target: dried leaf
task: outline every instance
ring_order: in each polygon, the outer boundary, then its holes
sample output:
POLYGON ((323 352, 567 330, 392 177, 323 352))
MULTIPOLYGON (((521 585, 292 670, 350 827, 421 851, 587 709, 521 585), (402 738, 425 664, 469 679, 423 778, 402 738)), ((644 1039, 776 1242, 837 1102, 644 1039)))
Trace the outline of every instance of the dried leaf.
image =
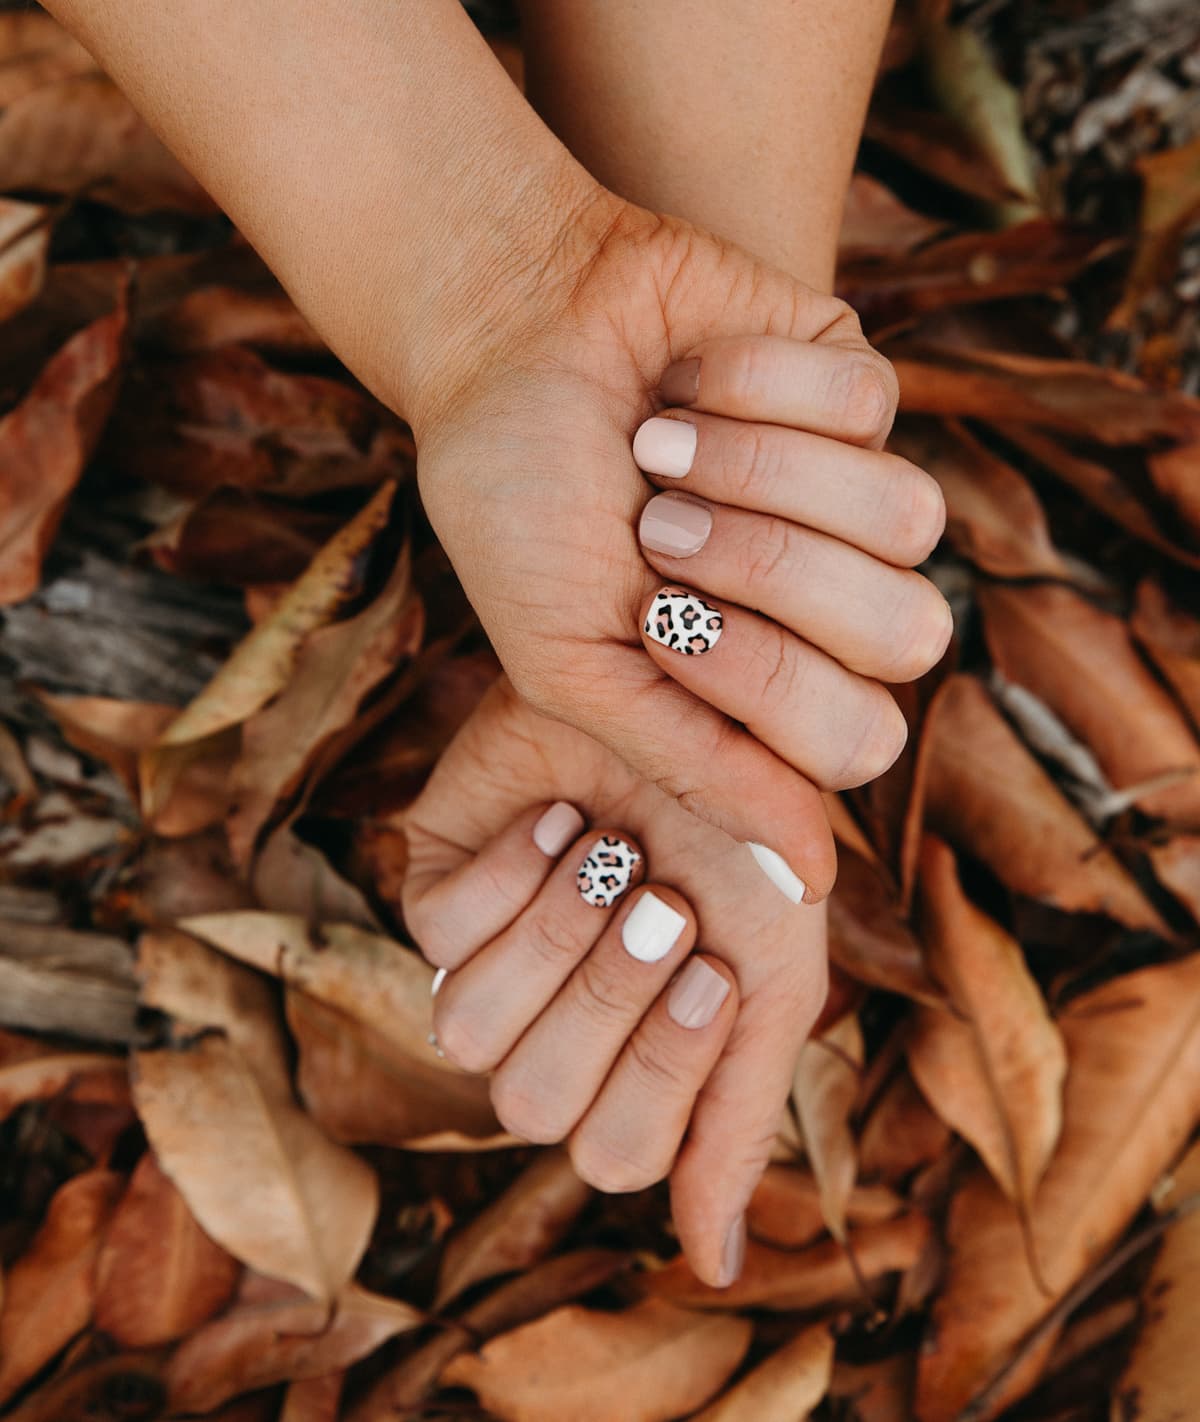
POLYGON ((830 1392, 833 1397, 843 1401, 849 1410, 847 1422, 912 1422, 911 1402, 915 1369, 915 1364, 910 1354, 905 1353, 886 1358, 874 1363, 855 1365, 840 1361, 835 1365, 830 1392))
POLYGON ((318 1377, 352 1365, 398 1334, 419 1326, 425 1317, 409 1305, 347 1284, 325 1304, 303 1297, 292 1290, 250 1276, 235 1307, 196 1332, 177 1349, 164 1373, 171 1407, 182 1412, 209 1412, 230 1398, 279 1382, 318 1377))
POLYGON ((777 1311, 815 1310, 835 1304, 861 1302, 860 1282, 850 1259, 851 1250, 862 1278, 872 1280, 911 1268, 919 1258, 929 1235, 929 1224, 923 1215, 909 1212, 876 1224, 865 1224, 848 1233, 849 1251, 835 1240, 825 1241, 798 1251, 784 1251, 750 1240, 742 1275, 725 1290, 701 1283, 681 1256, 645 1281, 645 1292, 685 1307, 723 1309, 754 1307, 777 1311))
POLYGON ((1194 728, 1200 728, 1200 621, 1173 603, 1159 583, 1150 577, 1138 584, 1135 610, 1130 622, 1132 632, 1164 677, 1172 686, 1188 714, 1194 728))
MULTIPOLYGON (((798 1248, 813 1242, 826 1230, 816 1178, 808 1171, 777 1163, 768 1166, 753 1195, 747 1210, 747 1223, 750 1236, 762 1242, 785 1248, 798 1248)), ((877 1223, 893 1218, 903 1210, 903 1200, 884 1185, 855 1186, 847 1198, 846 1217, 853 1224, 877 1223)))
POLYGON ((24 94, 53 81, 76 74, 94 72, 97 68, 94 58, 65 30, 42 11, 17 10, 0 13, 0 107, 6 107, 24 94))
POLYGON ((928 838, 922 857, 922 902, 930 969, 947 989, 952 1010, 917 1009, 906 1051, 910 1069, 922 1092, 944 1121, 973 1145, 1008 1198, 1027 1210, 1061 1133, 1063 1084, 1067 1065, 1062 1039, 1017 943, 964 895, 958 881, 953 854, 942 842, 928 838))
POLYGON ((834 1341, 827 1325, 820 1324, 803 1330, 767 1358, 716 1402, 695 1415, 694 1422, 803 1422, 826 1395, 831 1380, 834 1350, 834 1341))
POLYGON ((1146 812, 1180 823, 1200 825, 1200 747, 1178 708, 1138 657, 1126 624, 1063 587, 1047 586, 1014 587, 989 586, 978 590, 988 647, 1001 674, 1041 698, 1094 753, 1110 781, 1115 787, 1137 786, 1169 771, 1194 772, 1180 783, 1139 796, 1137 802, 1146 812))
POLYGON ((443 1255, 434 1309, 439 1312, 470 1287, 488 1278, 527 1269, 540 1260, 565 1236, 590 1199, 592 1191, 576 1175, 568 1155, 562 1148, 541 1153, 494 1202, 448 1241, 443 1255))
POLYGON ((6 1119, 19 1105, 69 1096, 76 1100, 101 1102, 124 1099, 127 1079, 125 1059, 97 1053, 59 1051, 29 1040, 21 1051, 13 1051, 9 1045, 17 1039, 0 1032, 0 1120, 6 1119))
POLYGON ((987 1386, 990 1402, 973 1415, 986 1422, 1033 1385, 1059 1330, 1051 1329, 1026 1352, 1000 1386, 991 1386, 1021 1340, 1107 1250, 1145 1200, 1157 1178, 1179 1152, 1200 1116, 1200 956, 1122 976, 1076 1000, 1061 1023, 1069 1060, 1062 1141, 1035 1197, 1030 1226, 1040 1271, 1052 1294, 1048 1298, 1030 1272, 1017 1212, 986 1174, 977 1171, 952 1199, 947 1227, 949 1266, 944 1288, 934 1303, 930 1330, 921 1354, 916 1414, 920 1422, 951 1422, 987 1386))
POLYGON ((44 1220, 28 1251, 12 1266, 5 1281, 0 1322, 0 1405, 7 1401, 87 1325, 92 1313, 95 1291, 95 1270, 103 1229, 124 1184, 122 1177, 109 1171, 93 1170, 68 1181, 56 1192, 44 1220))
POLYGON ((749 1345, 752 1327, 748 1320, 721 1315, 707 1316, 682 1310, 656 1300, 648 1300, 622 1313, 599 1313, 571 1305, 487 1343, 478 1355, 462 1354, 447 1367, 444 1382, 473 1389, 487 1409, 509 1422, 609 1422, 619 1415, 623 1422, 661 1422, 690 1413, 706 1401, 737 1367, 749 1345))
POLYGON ((235 1259, 206 1236, 194 1219, 181 1195, 159 1168, 149 1151, 134 1171, 127 1190, 106 1231, 97 1266, 96 1327, 127 1349, 150 1349, 189 1334, 218 1312, 233 1296, 241 1271, 235 1259))
POLYGON ((972 676, 949 677, 929 710, 922 747, 926 820, 930 829, 982 860, 1010 890, 1069 911, 1104 913, 1128 926, 1168 934, 1165 925, 1125 870, 1100 841, 1013 732, 982 685, 972 676))
POLYGON ((989 156, 959 124, 943 114, 894 102, 889 99, 873 106, 865 125, 864 136, 924 174, 963 193, 999 207, 1020 197, 997 171, 989 156))
POLYGON ((1193 545, 1200 542, 1200 440, 1190 444, 1183 444, 1161 452, 1148 454, 1146 462, 1152 484, 1170 507, 1170 512, 1183 524, 1193 545))
POLYGON ((942 1121, 930 1108, 907 1070, 902 1070, 893 1077, 876 1102, 863 1127, 859 1147, 861 1173, 865 1176, 895 1183, 944 1156, 951 1140, 950 1132, 942 1121))
POLYGON ((945 224, 909 208, 886 186, 863 172, 855 172, 847 192, 839 238, 839 277, 849 263, 888 255, 901 258, 945 229, 945 224))
POLYGON ((805 1149, 819 1187, 822 1216, 831 1235, 840 1243, 845 1243, 848 1200, 856 1182, 857 1166, 856 1141, 849 1120, 856 1102, 865 1046, 857 1018, 850 1014, 819 1038, 810 1039, 802 1048, 793 1081, 792 1096, 805 1149))
POLYGON ((1172 279, 1181 241, 1188 227, 1200 212, 1200 142, 1200 138, 1183 147, 1147 154, 1137 160, 1136 165, 1143 181, 1143 191, 1139 238, 1121 302, 1109 318, 1109 326, 1123 328, 1132 324, 1141 301, 1156 286, 1165 285, 1172 279))
MULTIPOLYGON (((39 1387, 20 1405, 6 1413, 6 1422, 96 1422, 113 1416, 112 1403, 117 1398, 127 1417, 131 1411, 157 1416, 164 1402, 164 1391, 159 1378, 161 1363, 157 1356, 124 1354, 85 1363, 39 1387)), ((207 1422, 268 1422, 263 1416, 244 1413, 239 1417, 211 1417, 207 1422)))
MULTIPOLYGON (((324 343, 282 290, 247 290, 240 287, 216 284, 188 290, 160 319, 155 328, 156 343, 178 353, 194 354, 236 344, 280 353, 319 354, 326 350, 324 343)), ((186 429, 179 432, 186 441, 190 435, 186 429)))
MULTIPOLYGON (((1195 1346, 1195 1318, 1196 1282, 1200 1275, 1200 1213, 1193 1209, 1172 1225, 1142 1290, 1144 1321, 1115 1391, 1114 1414, 1134 1422, 1168 1422, 1200 1415, 1200 1371, 1195 1346)), ((1195 1145, 1172 1173, 1171 1195, 1161 1203, 1167 1207, 1193 1205, 1200 1196, 1200 1145, 1195 1145)))
POLYGON ((346 1374, 344 1369, 318 1377, 292 1382, 288 1387, 277 1422, 338 1422, 342 1392, 346 1374))
POLYGON ((0 197, 0 322, 6 321, 32 301, 41 289, 45 277, 47 252, 51 233, 50 210, 43 206, 0 197))
MULTIPOLYGON (((116 309, 80 330, 49 361, 22 402, 0 421, 0 464, 5 471, 0 493, 0 605, 22 601, 37 590, 42 560, 56 532, 68 498, 89 459, 112 406, 128 320, 123 294, 116 309)), ((5 115, 0 114, 0 152, 4 151, 3 128, 5 115)))

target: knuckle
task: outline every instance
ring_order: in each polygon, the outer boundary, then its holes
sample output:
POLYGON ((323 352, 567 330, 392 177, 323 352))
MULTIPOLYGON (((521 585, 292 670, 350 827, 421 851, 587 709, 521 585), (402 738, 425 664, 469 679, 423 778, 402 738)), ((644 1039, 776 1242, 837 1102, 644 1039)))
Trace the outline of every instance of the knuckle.
POLYGON ((798 576, 802 571, 802 562, 797 539, 792 527, 785 520, 767 516, 757 516, 752 521, 752 525, 742 549, 742 563, 741 574, 744 586, 751 590, 770 587, 776 584, 782 576, 798 576))
POLYGON ((508 1075, 502 1072, 493 1079, 490 1090, 491 1102, 498 1121, 508 1133, 535 1144, 553 1144, 564 1140, 570 1126, 555 1118, 555 1113, 543 1093, 523 1082, 514 1075, 508 1075))
POLYGON ((775 452, 778 443, 761 427, 749 422, 739 422, 728 433, 729 446, 724 466, 725 477, 729 482, 731 495, 749 504, 759 497, 764 487, 772 481, 778 463, 775 452))
POLYGON ((578 936, 569 921, 560 915, 546 911, 532 915, 524 930, 524 936, 529 947, 536 956, 555 970, 559 970, 575 961, 579 952, 578 936))
POLYGON ((633 1004, 630 997, 627 983, 623 983, 612 961, 606 962, 601 954, 593 953, 583 960, 578 971, 578 992, 582 1007, 587 1014, 603 1026, 618 1026, 627 1024, 633 1004))
POLYGON ((617 1141, 603 1138, 596 1132, 583 1128, 572 1136, 568 1148, 573 1167, 579 1178, 601 1192, 611 1194, 632 1193, 652 1186, 664 1177, 666 1171, 624 1149, 617 1141))
POLYGON ((721 396, 739 406, 755 401, 760 397, 768 377, 769 350, 762 342, 751 338, 729 341, 721 354, 718 372, 718 388, 721 396))
POLYGON ((895 375, 889 363, 873 352, 855 354, 842 364, 836 377, 834 397, 842 427, 847 435, 866 440, 880 439, 889 431, 895 414, 897 400, 895 375))
POLYGON ((649 1094, 649 1099, 668 1100, 679 1096, 685 1087, 679 1063, 662 1042, 653 1042, 640 1032, 631 1038, 627 1047, 627 1060, 629 1069, 639 1088, 649 1094))
POLYGON ((761 655, 767 669, 761 689, 761 701, 772 717, 785 713, 796 702, 800 689, 801 669, 790 640, 790 634, 773 622, 770 626, 770 636, 763 648, 761 655))

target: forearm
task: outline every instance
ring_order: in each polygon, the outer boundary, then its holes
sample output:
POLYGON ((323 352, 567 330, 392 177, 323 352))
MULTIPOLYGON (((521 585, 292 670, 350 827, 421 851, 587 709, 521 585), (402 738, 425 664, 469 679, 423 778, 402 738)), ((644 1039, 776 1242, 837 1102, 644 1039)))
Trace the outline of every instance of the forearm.
POLYGON ((652 209, 679 215, 741 245, 820 289, 831 289, 843 201, 891 8, 890 0, 753 0, 737 5, 721 0, 522 0, 529 97, 558 134, 595 176, 620 195, 652 209))
POLYGON ((418 3, 245 0, 48 0, 48 7, 93 53, 272 266, 307 316, 360 378, 417 423, 444 383, 459 378, 497 332, 520 321, 520 305, 536 300, 549 252, 569 261, 560 239, 589 229, 576 219, 605 197, 516 92, 455 0, 422 0, 418 3))

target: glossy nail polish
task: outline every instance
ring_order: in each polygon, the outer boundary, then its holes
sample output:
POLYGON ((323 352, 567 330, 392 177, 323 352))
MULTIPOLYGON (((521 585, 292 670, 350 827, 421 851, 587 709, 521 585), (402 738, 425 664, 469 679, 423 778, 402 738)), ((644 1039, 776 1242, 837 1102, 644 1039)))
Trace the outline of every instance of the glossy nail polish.
POLYGON ((590 905, 605 908, 610 907, 630 886, 641 861, 641 854, 624 840, 614 836, 603 836, 595 844, 578 871, 577 882, 580 895, 590 905))
POLYGON ((635 434, 632 445, 635 462, 643 472, 661 477, 682 478, 689 473, 693 463, 698 441, 698 433, 695 425, 686 420, 657 417, 653 417, 642 424, 635 434))
POLYGON ((677 1025, 690 1030, 697 1030, 707 1026, 714 1020, 730 991, 729 981, 700 958, 692 958, 675 979, 668 995, 667 1004, 668 1014, 677 1025))
POLYGON ((655 596, 645 623, 645 632, 651 639, 684 655, 701 655, 711 650, 720 638, 723 627, 723 617, 720 611, 695 594, 672 588, 664 588, 655 596))
POLYGON ((727 1235, 723 1251, 720 1283, 720 1287, 727 1287, 734 1283, 740 1275, 744 1265, 746 1246, 746 1217, 742 1215, 734 1222, 727 1235))
POLYGON ((782 857, 775 851, 765 846, 752 842, 748 842, 748 847, 756 862, 767 877, 793 904, 800 904, 803 900, 806 889, 806 885, 794 872, 782 857))
POLYGON ((686 918, 650 890, 646 890, 639 898, 622 925, 621 936, 624 948, 634 958, 643 963, 654 963, 665 957, 672 949, 686 926, 686 918))
POLYGON ((582 831, 585 824, 584 818, 575 807, 567 802, 557 802, 544 812, 533 827, 532 836, 535 846, 548 858, 557 858, 582 831))
POLYGON ((672 364, 664 372, 659 385, 659 394, 668 406, 689 406, 698 398, 700 374, 700 358, 692 357, 672 364))
POLYGON ((670 556, 682 558, 692 556, 703 548, 712 530, 713 516, 710 507, 701 501, 683 494, 663 493, 650 500, 644 509, 639 524, 639 540, 643 547, 670 556))

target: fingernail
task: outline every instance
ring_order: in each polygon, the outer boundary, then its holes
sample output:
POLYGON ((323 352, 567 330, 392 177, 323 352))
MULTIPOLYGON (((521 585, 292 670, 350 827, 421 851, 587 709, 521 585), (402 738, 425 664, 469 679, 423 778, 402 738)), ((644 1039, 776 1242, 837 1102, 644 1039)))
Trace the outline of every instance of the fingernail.
POLYGON ((692 556, 703 548, 711 532, 713 519, 709 506, 684 494, 662 493, 651 499, 643 511, 639 526, 639 538, 642 546, 658 552, 681 558, 692 556))
POLYGON ((717 1015, 730 990, 729 982, 701 959, 693 957, 679 974, 669 992, 667 1003, 668 1014, 676 1024, 686 1029, 695 1030, 708 1026, 717 1015))
POLYGON ((431 984, 431 996, 435 998, 448 974, 448 970, 444 968, 439 968, 436 972, 431 984))
POLYGON ((801 904, 807 887, 785 861, 776 851, 757 843, 749 842, 748 846, 756 862, 771 882, 794 904, 801 904))
POLYGON ((645 623, 645 632, 654 641, 686 655, 698 655, 711 651, 722 634, 723 617, 720 611, 696 595, 675 589, 665 588, 655 596, 645 623))
POLYGON ((654 963, 666 956, 678 940, 686 925, 686 918, 648 889, 642 894, 622 925, 621 936, 624 947, 633 958, 645 963, 654 963))
POLYGON ((668 406, 686 406, 691 404, 697 399, 699 391, 700 358, 692 357, 672 364, 664 372, 659 385, 659 393, 668 406))
POLYGON ((557 802, 544 812, 533 827, 532 837, 536 847, 547 857, 556 858, 579 834, 585 826, 584 818, 574 806, 567 802, 557 802))
POLYGON ((682 420, 654 417, 640 425, 633 439, 632 450, 636 464, 645 473, 680 479, 688 474, 692 466, 698 442, 698 434, 695 424, 682 420))
POLYGON ((719 1287, 727 1287, 736 1281, 741 1274, 744 1263, 746 1247, 746 1217, 742 1215, 734 1222, 727 1235, 723 1250, 720 1283, 719 1287))
POLYGON ((632 845, 615 836, 604 836, 597 841, 578 871, 577 880, 580 896, 590 905, 608 908, 629 888, 642 856, 632 845))

